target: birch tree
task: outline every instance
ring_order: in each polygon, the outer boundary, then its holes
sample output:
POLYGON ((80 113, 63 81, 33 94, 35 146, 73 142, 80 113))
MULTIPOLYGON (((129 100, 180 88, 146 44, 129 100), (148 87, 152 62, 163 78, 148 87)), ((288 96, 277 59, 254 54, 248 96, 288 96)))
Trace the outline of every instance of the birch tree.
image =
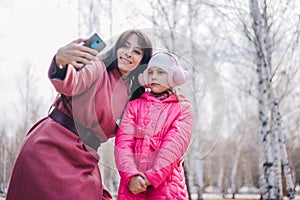
POLYGON ((0 193, 6 193, 8 179, 8 175, 7 171, 8 171, 7 165, 8 161, 7 156, 8 158, 8 149, 9 139, 8 139, 4 125, 3 125, 0 132, 0 170, 0 193))
POLYGON ((42 116, 41 111, 43 104, 42 98, 40 94, 35 92, 39 87, 38 83, 39 81, 36 75, 33 64, 30 60, 26 59, 22 64, 24 71, 22 71, 22 74, 18 73, 19 79, 18 85, 19 95, 18 102, 16 102, 16 105, 22 105, 20 106, 16 106, 15 108, 20 120, 20 123, 17 131, 16 138, 16 142, 18 146, 25 136, 30 127, 42 116))
POLYGON ((231 175, 230 180, 231 178, 231 186, 233 193, 233 197, 236 192, 237 194, 237 187, 235 181, 236 183, 236 178, 238 166, 240 158, 241 151, 242 145, 239 143, 242 141, 238 140, 237 141, 238 145, 236 145, 237 150, 236 148, 235 154, 233 160, 231 175))
POLYGON ((261 98, 259 103, 260 107, 261 134, 263 138, 264 153, 265 157, 264 161, 265 183, 266 181, 265 189, 267 190, 265 195, 267 199, 283 199, 281 173, 281 161, 284 168, 284 173, 285 175, 290 198, 294 200, 294 190, 293 179, 292 181, 290 166, 286 149, 284 137, 281 128, 281 120, 278 102, 278 98, 275 94, 272 84, 272 66, 271 59, 272 54, 271 49, 272 44, 269 37, 270 33, 269 34, 270 25, 268 21, 267 5, 265 1, 262 9, 259 8, 259 3, 255 0, 251 0, 250 5, 251 15, 253 18, 253 28, 255 36, 255 45, 257 56, 257 70, 259 78, 259 95, 261 98), (268 118, 268 111, 270 111, 271 119, 268 118), (271 146, 266 142, 270 141, 271 146), (269 127, 270 131, 266 131, 269 127), (263 14, 260 13, 263 9, 263 14))
POLYGON ((77 1, 78 7, 78 32, 79 36, 86 35, 90 35, 95 32, 96 32, 100 33, 101 21, 101 16, 103 9, 103 5, 101 1, 102 0, 97 0, 95 1, 91 0, 85 1, 79 0, 77 1))

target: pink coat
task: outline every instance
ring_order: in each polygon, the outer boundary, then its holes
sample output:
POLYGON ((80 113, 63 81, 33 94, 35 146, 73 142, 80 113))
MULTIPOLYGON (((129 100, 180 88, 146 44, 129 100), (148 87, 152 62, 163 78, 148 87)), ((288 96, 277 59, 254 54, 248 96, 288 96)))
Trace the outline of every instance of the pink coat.
POLYGON ((184 176, 183 167, 179 165, 179 160, 184 154, 189 144, 192 132, 193 120, 193 110, 191 104, 181 96, 182 101, 178 101, 177 97, 173 94, 163 101, 157 99, 146 91, 139 99, 129 102, 116 135, 115 145, 115 155, 116 163, 121 179, 118 195, 118 200, 143 199, 151 199, 155 200, 168 199, 177 200, 188 199, 188 196, 184 176), (130 192, 128 188, 128 184, 131 177, 140 173, 144 173, 149 181, 151 182, 152 186, 148 187, 146 192, 135 195, 130 192))
MULTIPOLYGON (((98 165, 99 158, 97 152, 93 149, 86 146, 80 141, 79 137, 50 118, 46 117, 40 121, 30 130, 23 143, 15 163, 11 178, 7 196, 7 200, 91 200, 110 199, 103 187, 98 165)), ((65 94, 69 96, 73 96, 72 105, 75 120, 94 132, 101 142, 105 142, 109 138, 115 136, 116 126, 115 121, 120 117, 128 97, 127 92, 127 86, 116 69, 108 72, 103 62, 98 61, 84 67, 81 71, 76 71, 72 66, 68 66, 66 77, 62 80, 54 78, 51 81, 58 92, 65 94)), ((58 109, 65 112, 59 97, 54 104, 58 109)), ((49 70, 49 76, 54 69, 52 64, 49 70)))

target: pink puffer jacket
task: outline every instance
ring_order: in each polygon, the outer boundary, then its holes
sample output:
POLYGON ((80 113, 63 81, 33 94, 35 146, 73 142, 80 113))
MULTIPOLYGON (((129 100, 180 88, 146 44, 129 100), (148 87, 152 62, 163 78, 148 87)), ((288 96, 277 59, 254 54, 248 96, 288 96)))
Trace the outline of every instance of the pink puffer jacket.
POLYGON ((117 132, 115 143, 115 154, 116 164, 120 174, 121 180, 118 195, 118 200, 142 199, 165 200, 163 199, 182 200, 188 198, 183 169, 179 164, 180 159, 184 154, 189 144, 192 132, 193 120, 193 110, 191 104, 182 95, 179 102, 177 97, 173 94, 163 101, 157 99, 146 91, 139 99, 129 102, 126 109, 121 123, 117 132), (128 184, 131 177, 140 173, 143 172, 152 185, 147 188, 147 191, 135 195, 130 192, 128 188, 128 184))

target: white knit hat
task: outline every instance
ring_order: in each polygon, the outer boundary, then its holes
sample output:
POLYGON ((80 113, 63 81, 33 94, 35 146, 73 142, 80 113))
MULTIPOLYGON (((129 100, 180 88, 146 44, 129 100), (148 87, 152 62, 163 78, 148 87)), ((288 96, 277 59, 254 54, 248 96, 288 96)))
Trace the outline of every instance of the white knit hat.
POLYGON ((171 88, 182 85, 184 83, 188 80, 189 76, 188 72, 182 68, 179 64, 177 57, 173 54, 168 52, 158 52, 153 55, 150 60, 147 68, 143 73, 139 75, 138 79, 140 84, 145 87, 149 87, 148 82, 148 69, 151 67, 158 67, 162 69, 167 72, 168 76, 168 82, 171 88))

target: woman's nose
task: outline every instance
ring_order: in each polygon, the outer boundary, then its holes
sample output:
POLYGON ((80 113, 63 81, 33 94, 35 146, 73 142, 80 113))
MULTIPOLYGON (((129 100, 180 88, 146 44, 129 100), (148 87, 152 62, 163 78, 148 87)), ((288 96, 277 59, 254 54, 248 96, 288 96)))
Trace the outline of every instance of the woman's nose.
POLYGON ((134 50, 129 49, 124 53, 128 56, 131 56, 132 55, 132 51, 134 50))

